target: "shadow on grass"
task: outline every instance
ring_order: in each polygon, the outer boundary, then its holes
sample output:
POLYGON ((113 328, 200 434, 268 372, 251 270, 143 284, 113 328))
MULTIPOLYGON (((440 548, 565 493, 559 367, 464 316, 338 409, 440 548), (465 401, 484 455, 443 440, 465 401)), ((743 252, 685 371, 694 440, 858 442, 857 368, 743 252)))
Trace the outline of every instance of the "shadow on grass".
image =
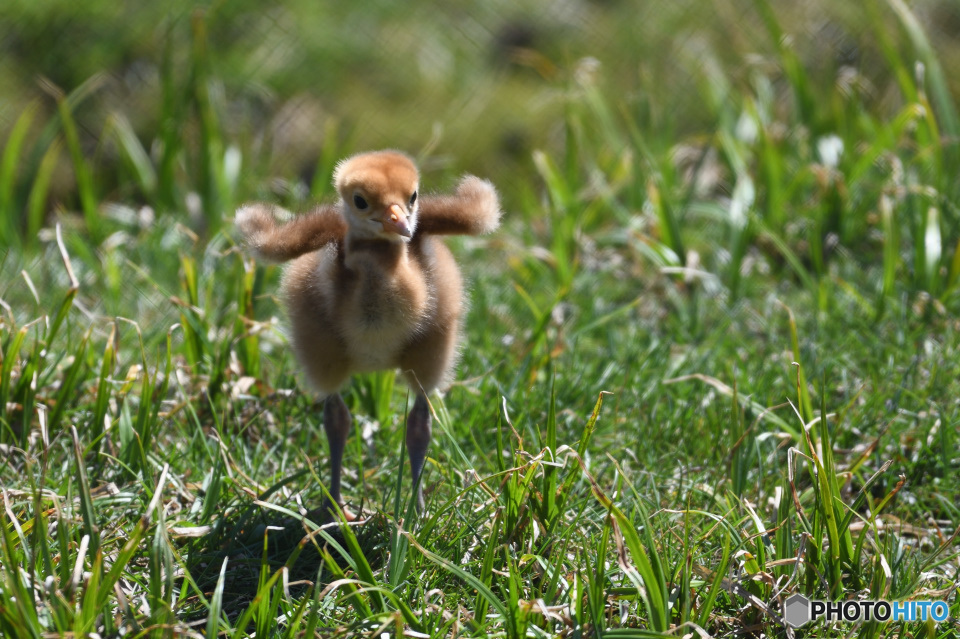
MULTIPOLYGON (((315 584, 321 589, 336 578, 323 556, 327 553, 342 572, 350 571, 349 548, 338 523, 323 524, 323 513, 318 509, 309 512, 299 519, 250 503, 233 516, 218 522, 211 534, 191 541, 187 546, 187 569, 200 590, 209 601, 216 589, 224 559, 228 563, 223 580, 223 611, 231 621, 235 621, 256 597, 263 583, 286 565, 288 571, 286 582, 290 595, 296 597, 303 596, 315 584)), ((388 522, 382 513, 359 518, 349 524, 365 559, 374 570, 383 565, 387 557, 390 535, 388 522)), ((208 611, 201 604, 191 616, 195 620, 205 618, 208 611)), ((283 587, 283 581, 278 581, 277 587, 283 587)))

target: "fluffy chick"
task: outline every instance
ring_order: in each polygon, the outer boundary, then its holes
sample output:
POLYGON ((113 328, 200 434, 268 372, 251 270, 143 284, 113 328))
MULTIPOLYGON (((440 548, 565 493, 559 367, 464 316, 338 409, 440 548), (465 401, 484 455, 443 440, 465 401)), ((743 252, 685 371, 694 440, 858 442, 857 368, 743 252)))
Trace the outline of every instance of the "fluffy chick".
MULTIPOLYGON (((330 497, 342 507, 340 483, 343 451, 352 420, 339 391, 353 373, 398 368, 417 397, 407 419, 407 445, 419 509, 425 505, 419 481, 431 435, 431 416, 426 394, 449 383, 455 366, 464 306, 462 281, 454 257, 438 235, 490 233, 499 226, 500 204, 492 183, 469 175, 463 177, 452 195, 420 196, 418 170, 409 156, 393 150, 358 154, 339 163, 332 179, 341 201, 297 217, 264 204, 248 204, 236 212, 236 224, 246 244, 259 258, 287 263, 281 289, 291 326, 291 342, 309 381, 324 398, 324 426, 331 454, 330 497)), ((332 512, 329 502, 322 507, 332 512)))

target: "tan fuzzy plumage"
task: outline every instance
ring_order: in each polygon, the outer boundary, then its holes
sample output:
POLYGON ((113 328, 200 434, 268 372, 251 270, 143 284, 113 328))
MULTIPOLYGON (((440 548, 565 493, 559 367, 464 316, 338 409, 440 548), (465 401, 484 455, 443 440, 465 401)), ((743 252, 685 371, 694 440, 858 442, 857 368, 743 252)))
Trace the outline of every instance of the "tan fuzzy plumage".
MULTIPOLYGON (((324 205, 308 213, 295 216, 281 208, 261 203, 252 203, 243 206, 236 212, 235 221, 244 242, 255 256, 273 262, 285 262, 342 239, 346 236, 347 226, 339 207, 332 205, 324 205)), ((431 235, 481 235, 490 233, 498 228, 501 214, 496 189, 489 181, 467 174, 460 181, 453 195, 424 195, 419 202, 419 233, 431 235)))
POLYGON ((262 203, 253 203, 240 207, 235 216, 235 223, 247 247, 258 258, 273 262, 286 262, 306 253, 314 251, 331 242, 342 240, 346 233, 347 227, 343 217, 334 206, 325 206, 305 215, 293 216, 285 210, 262 203))
POLYGON ((409 157, 393 150, 355 155, 338 164, 333 181, 341 199, 338 205, 325 205, 310 213, 281 221, 286 213, 264 204, 249 204, 238 210, 235 222, 245 244, 256 255, 272 261, 288 261, 281 287, 291 326, 291 341, 299 361, 311 383, 327 398, 324 419, 331 450, 331 497, 339 503, 340 458, 351 418, 337 392, 353 373, 398 368, 418 397, 408 419, 408 442, 414 479, 418 480, 430 435, 430 415, 425 394, 450 382, 455 362, 464 302, 461 277, 453 255, 437 235, 490 233, 498 227, 500 216, 499 198, 492 184, 473 176, 464 176, 453 194, 419 197, 419 172, 409 157))

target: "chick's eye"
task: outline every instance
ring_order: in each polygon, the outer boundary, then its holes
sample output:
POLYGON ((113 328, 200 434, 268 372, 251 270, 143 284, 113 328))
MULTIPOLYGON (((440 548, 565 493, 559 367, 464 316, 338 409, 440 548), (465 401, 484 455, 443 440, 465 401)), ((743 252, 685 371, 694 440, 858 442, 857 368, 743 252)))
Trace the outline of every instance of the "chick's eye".
POLYGON ((368 208, 368 203, 363 197, 359 195, 355 195, 353 199, 355 205, 358 209, 363 210, 368 208))
POLYGON ((413 206, 417 199, 417 193, 418 192, 414 191, 409 201, 409 206, 413 206))

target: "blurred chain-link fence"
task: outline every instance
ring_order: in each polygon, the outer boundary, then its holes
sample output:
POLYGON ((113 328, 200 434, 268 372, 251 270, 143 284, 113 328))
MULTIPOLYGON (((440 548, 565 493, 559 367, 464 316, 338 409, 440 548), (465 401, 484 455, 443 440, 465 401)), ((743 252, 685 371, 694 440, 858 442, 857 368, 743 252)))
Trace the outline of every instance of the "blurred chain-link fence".
MULTIPOLYGON (((432 161, 494 172, 528 162, 530 150, 554 143, 562 133, 563 96, 578 71, 591 73, 613 105, 633 105, 640 117, 669 124, 679 136, 695 132, 711 117, 698 86, 707 74, 722 70, 735 84, 776 65, 768 12, 809 71, 821 82, 836 82, 843 67, 856 68, 871 84, 877 100, 888 99, 889 70, 876 32, 881 28, 894 44, 904 39, 888 3, 750 0, 682 1, 575 0, 508 2, 315 3, 292 0, 270 6, 247 0, 225 3, 135 3, 7 0, 0 11, 0 134, 5 140, 20 113, 35 99, 48 114, 54 112, 53 91, 71 92, 96 77, 95 85, 74 107, 84 148, 99 157, 101 171, 110 171, 110 152, 102 144, 103 125, 112 112, 124 114, 150 154, 176 110, 176 92, 188 92, 196 74, 204 74, 223 137, 243 149, 245 168, 257 167, 261 175, 302 175, 309 180, 330 135, 352 148, 400 147, 416 153, 432 145, 432 161)), ((911 3, 957 88, 960 68, 960 4, 945 0, 926 0, 911 3)), ((57 173, 53 193, 69 194, 71 179, 67 170, 57 173)), ((195 126, 189 119, 176 119, 177 126, 195 126)))

